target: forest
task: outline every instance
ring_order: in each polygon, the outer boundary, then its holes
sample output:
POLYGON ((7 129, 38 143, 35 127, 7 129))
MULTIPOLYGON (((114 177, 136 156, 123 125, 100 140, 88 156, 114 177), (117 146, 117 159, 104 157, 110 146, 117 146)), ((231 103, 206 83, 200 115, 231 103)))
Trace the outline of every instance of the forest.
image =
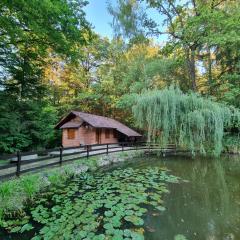
MULTIPOLYGON (((112 117, 134 128, 138 128, 132 109, 137 95, 176 86, 184 94, 193 94, 210 99, 216 103, 236 109, 240 107, 240 4, 238 0, 124 0, 108 1, 108 10, 112 17, 111 25, 114 37, 109 39, 96 33, 91 23, 87 21, 84 8, 88 3, 83 0, 1 0, 0 5, 0 113, 0 153, 10 153, 19 151, 35 150, 59 146, 61 141, 60 132, 53 129, 58 121, 71 110, 77 110, 112 117), (155 41, 162 36, 166 36, 166 41, 155 41), (152 12, 162 20, 158 22, 156 17, 152 18, 152 12)), ((239 134, 237 130, 238 126, 234 126, 230 129, 234 136, 239 134)), ((237 143, 236 138, 229 138, 233 143, 237 143)))

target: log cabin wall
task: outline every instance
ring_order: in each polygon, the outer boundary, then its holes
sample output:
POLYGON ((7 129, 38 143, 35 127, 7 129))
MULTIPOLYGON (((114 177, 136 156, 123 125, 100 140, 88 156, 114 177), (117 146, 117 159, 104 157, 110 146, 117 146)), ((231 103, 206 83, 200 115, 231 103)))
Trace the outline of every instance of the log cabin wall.
POLYGON ((112 129, 102 129, 101 134, 101 144, 113 143, 117 143, 118 142, 118 138, 117 138, 115 134, 114 136, 114 130, 112 129))
POLYGON ((108 129, 100 128, 100 134, 98 138, 97 135, 97 130, 98 129, 87 126, 82 126, 79 128, 67 129, 63 129, 62 132, 62 143, 63 147, 73 147, 83 145, 102 144, 113 143, 117 143, 118 139, 113 129, 108 129), (75 137, 71 138, 72 137, 71 132, 74 131, 74 136, 75 137))

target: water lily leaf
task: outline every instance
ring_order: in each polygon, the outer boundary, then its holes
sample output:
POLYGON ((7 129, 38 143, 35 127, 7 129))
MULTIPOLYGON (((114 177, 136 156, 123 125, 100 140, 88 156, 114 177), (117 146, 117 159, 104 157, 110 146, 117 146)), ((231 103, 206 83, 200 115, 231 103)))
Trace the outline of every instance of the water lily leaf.
POLYGON ((154 207, 160 211, 165 211, 167 209, 165 207, 161 206, 156 206, 158 207, 154 207))
POLYGON ((33 240, 41 240, 42 238, 41 237, 37 235, 38 236, 34 236, 33 238, 30 239, 33 240))
POLYGON ((131 234, 132 239, 135 240, 144 240, 144 238, 143 234, 135 232, 132 231, 131 234))
POLYGON ((126 229, 122 232, 124 232, 124 236, 129 237, 131 236, 131 230, 127 229, 126 229))
POLYGON ((92 238, 94 240, 104 240, 105 239, 105 235, 103 234, 99 234, 101 235, 97 235, 92 238))
POLYGON ((106 223, 105 225, 104 223, 104 228, 107 229, 113 229, 114 228, 112 224, 110 223, 106 223))
POLYGON ((125 215, 133 215, 134 213, 134 211, 132 210, 126 210, 125 213, 125 215))
POLYGON ((131 222, 135 225, 139 226, 144 224, 143 218, 142 220, 140 217, 133 215, 132 216, 128 216, 124 217, 125 220, 131 222))
POLYGON ((111 221, 113 226, 113 227, 118 228, 121 226, 121 222, 119 217, 115 216, 116 217, 113 217, 111 221))
POLYGON ((187 240, 187 238, 183 235, 181 234, 176 235, 174 236, 174 240, 187 240))
POLYGON ((29 230, 33 229, 33 228, 32 224, 28 223, 28 224, 23 225, 20 231, 22 233, 26 231, 30 231, 29 230))
POLYGON ((107 211, 104 213, 106 217, 110 217, 113 216, 113 212, 111 211, 107 211))
POLYGON ((19 226, 15 226, 17 227, 13 227, 10 232, 12 233, 16 233, 20 231, 21 229, 21 227, 19 226))
POLYGON ((124 239, 122 235, 117 234, 113 236, 112 239, 113 240, 123 240, 124 239))

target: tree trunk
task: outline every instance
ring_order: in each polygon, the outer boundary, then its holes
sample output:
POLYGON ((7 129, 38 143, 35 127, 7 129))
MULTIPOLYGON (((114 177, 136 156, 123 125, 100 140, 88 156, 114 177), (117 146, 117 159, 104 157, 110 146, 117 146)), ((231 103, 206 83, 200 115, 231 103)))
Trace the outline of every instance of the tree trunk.
POLYGON ((195 91, 197 90, 196 80, 195 63, 195 49, 191 49, 190 54, 191 52, 190 59, 189 68, 190 78, 192 85, 192 90, 195 91))
POLYGON ((213 88, 212 90, 213 85, 212 78, 212 64, 211 55, 211 51, 209 47, 207 47, 207 57, 208 71, 207 69, 208 73, 208 78, 209 90, 209 94, 211 95, 213 91, 212 92, 213 88))
POLYGON ((187 64, 188 68, 190 84, 193 91, 197 91, 196 76, 196 71, 195 60, 195 56, 196 52, 195 54, 196 49, 194 48, 188 48, 188 46, 185 50, 187 64))

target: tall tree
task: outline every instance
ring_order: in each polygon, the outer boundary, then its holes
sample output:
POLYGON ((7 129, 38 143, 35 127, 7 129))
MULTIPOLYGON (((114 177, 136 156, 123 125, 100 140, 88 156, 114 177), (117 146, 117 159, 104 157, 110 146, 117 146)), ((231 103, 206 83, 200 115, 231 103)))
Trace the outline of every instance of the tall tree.
POLYGON ((32 97, 39 92, 39 81, 44 60, 48 53, 48 48, 61 54, 64 54, 70 57, 74 57, 75 49, 77 45, 86 43, 86 34, 88 30, 88 25, 84 17, 84 13, 81 8, 87 3, 81 0, 75 1, 68 1, 64 0, 58 1, 47 0, 41 1, 36 0, 32 1, 9 1, 5 0, 0 3, 1 14, 0 19, 0 42, 1 40, 0 50, 2 53, 0 59, 0 66, 3 72, 0 83, 4 88, 18 92, 19 97, 28 97, 32 97))
POLYGON ((148 128, 148 134, 149 140, 156 141, 164 146, 169 143, 173 143, 186 148, 194 154, 199 150, 202 155, 207 153, 219 156, 223 148, 223 142, 224 130, 235 125, 240 125, 240 111, 237 109, 228 107, 225 105, 215 102, 208 98, 201 98, 197 93, 184 94, 177 88, 172 86, 162 90, 152 91, 148 91, 143 94, 138 95, 135 99, 135 104, 133 108, 134 114, 138 124, 143 128, 148 128))
MULTIPOLYGON (((138 20, 138 24, 131 25, 130 32, 137 33, 139 28, 145 37, 150 35, 159 36, 165 34, 169 37, 165 48, 169 54, 175 54, 179 50, 184 53, 185 63, 188 70, 189 88, 195 91, 204 91, 213 94, 214 86, 218 80, 214 76, 216 62, 220 63, 219 53, 224 53, 223 46, 234 45, 234 50, 239 44, 239 31, 236 31, 239 27, 238 21, 239 17, 239 5, 237 1, 223 0, 216 1, 192 0, 183 2, 172 0, 157 0, 123 1, 118 1, 118 11, 112 12, 114 19, 118 19, 118 28, 128 31, 128 21, 135 16, 142 16, 138 20), (136 8, 128 8, 130 17, 126 18, 122 21, 122 15, 124 15, 124 6, 129 5, 133 6, 137 4, 138 6, 142 3, 146 7, 146 11, 144 15, 136 8), (161 22, 157 22, 148 13, 148 7, 157 11, 161 17, 165 19, 161 22), (207 79, 206 89, 203 89, 201 81, 202 77, 207 79), (205 67, 206 71, 199 67, 200 65, 205 67), (133 32, 132 28, 136 28, 133 32), (206 72, 205 76, 202 75, 206 72)), ((224 54, 229 61, 230 65, 236 66, 239 54, 235 51, 233 56, 228 49, 224 54), (232 57, 228 56, 227 51, 232 57)), ((232 68, 224 66, 218 78, 231 70, 232 68)))
POLYGON ((116 38, 123 38, 129 40, 130 44, 142 43, 148 41, 146 33, 143 25, 142 24, 147 18, 147 14, 146 16, 145 10, 138 2, 137 0, 117 0, 116 4, 112 4, 109 0, 108 3, 108 9, 109 13, 113 16, 113 20, 111 25, 114 31, 115 37, 116 38))
POLYGON ((43 74, 45 65, 50 53, 64 56, 68 61, 78 59, 77 47, 82 46, 87 44, 91 37, 89 25, 85 19, 85 15, 82 9, 86 5, 86 1, 79 0, 75 1, 69 0, 29 0, 11 1, 3 0, 0 4, 0 9, 1 13, 0 18, 0 80, 1 114, 0 151, 6 151, 10 152, 18 150, 33 148, 46 147, 54 136, 53 123, 57 121, 57 115, 55 111, 47 102, 45 87, 43 80, 43 74))

